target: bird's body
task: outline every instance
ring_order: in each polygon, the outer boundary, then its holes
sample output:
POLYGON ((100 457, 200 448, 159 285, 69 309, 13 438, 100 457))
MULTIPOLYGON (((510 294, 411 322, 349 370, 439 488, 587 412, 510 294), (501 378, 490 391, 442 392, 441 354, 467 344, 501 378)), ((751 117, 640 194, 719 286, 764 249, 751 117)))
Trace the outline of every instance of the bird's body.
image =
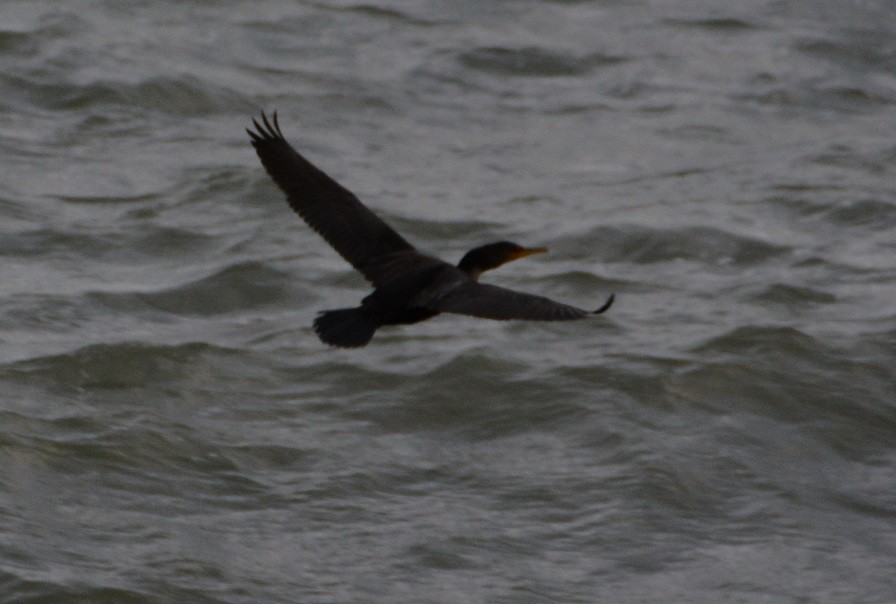
POLYGON ((527 248, 505 241, 490 244, 470 250, 456 266, 420 252, 360 202, 353 194, 310 163, 284 139, 275 114, 272 123, 262 114, 262 125, 253 119, 257 131, 247 131, 262 163, 275 182, 286 194, 290 206, 344 258, 365 276, 375 289, 358 307, 325 311, 313 323, 320 340, 334 346, 357 347, 366 345, 380 326, 416 323, 445 312, 492 319, 571 320, 605 312, 613 302, 612 294, 603 306, 595 311, 588 311, 538 296, 478 282, 481 273, 510 261, 547 250, 543 248, 527 248))

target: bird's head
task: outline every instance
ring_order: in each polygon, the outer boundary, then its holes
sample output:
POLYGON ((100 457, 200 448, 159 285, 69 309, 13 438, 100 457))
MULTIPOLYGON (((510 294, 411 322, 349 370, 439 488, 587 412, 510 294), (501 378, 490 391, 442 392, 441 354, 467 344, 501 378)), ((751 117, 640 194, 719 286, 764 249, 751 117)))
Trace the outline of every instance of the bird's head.
POLYGON ((544 253, 548 251, 546 247, 529 248, 507 241, 500 241, 475 248, 466 253, 458 264, 458 268, 470 275, 472 279, 477 279, 482 272, 496 268, 508 262, 522 258, 533 254, 544 253))

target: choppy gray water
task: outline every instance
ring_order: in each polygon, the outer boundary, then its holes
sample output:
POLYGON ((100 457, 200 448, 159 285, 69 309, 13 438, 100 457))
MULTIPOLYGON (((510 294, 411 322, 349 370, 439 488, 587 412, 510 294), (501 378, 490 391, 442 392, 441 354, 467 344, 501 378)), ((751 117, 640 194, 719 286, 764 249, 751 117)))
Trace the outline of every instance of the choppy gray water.
POLYGON ((3 602, 694 602, 893 602, 896 597, 896 26, 892 3, 878 2, 478 2, 40 2, 5 0, 0 7, 0 594, 3 602), (309 327, 317 310, 354 304, 367 285, 291 212, 260 166, 243 130, 260 111, 275 109, 289 139, 421 247, 453 261, 476 244, 504 238, 553 250, 488 275, 490 281, 592 307, 614 290, 618 302, 604 318, 573 324, 496 323, 453 316, 380 332, 368 348, 347 353, 322 346, 309 327))

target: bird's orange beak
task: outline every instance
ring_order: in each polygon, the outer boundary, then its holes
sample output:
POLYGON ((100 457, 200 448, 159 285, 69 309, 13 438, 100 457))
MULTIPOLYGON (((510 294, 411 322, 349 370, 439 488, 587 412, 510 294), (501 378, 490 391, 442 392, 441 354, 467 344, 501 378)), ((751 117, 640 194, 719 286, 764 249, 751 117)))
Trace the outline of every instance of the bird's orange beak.
POLYGON ((515 260, 523 258, 531 255, 543 253, 547 253, 549 250, 545 247, 539 247, 535 248, 524 248, 513 253, 509 258, 509 260, 515 260))

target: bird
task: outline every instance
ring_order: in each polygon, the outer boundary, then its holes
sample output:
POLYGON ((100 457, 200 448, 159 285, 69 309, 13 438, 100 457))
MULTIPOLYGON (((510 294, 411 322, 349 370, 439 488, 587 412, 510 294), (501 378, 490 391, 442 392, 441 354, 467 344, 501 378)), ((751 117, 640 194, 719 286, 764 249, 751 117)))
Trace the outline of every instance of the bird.
POLYGON ((481 274, 517 259, 549 251, 543 247, 527 247, 508 241, 494 242, 472 249, 464 255, 456 266, 433 256, 422 253, 360 201, 355 195, 306 159, 284 137, 275 111, 270 120, 263 111, 260 122, 253 117, 254 130, 247 128, 251 143, 267 173, 286 196, 289 206, 345 260, 361 273, 374 288, 357 307, 321 311, 313 322, 313 329, 321 341, 334 347, 355 348, 366 346, 380 327, 416 323, 445 312, 488 319, 553 321, 574 320, 604 313, 614 302, 615 294, 611 294, 604 304, 592 312, 540 296, 480 282, 481 274))

